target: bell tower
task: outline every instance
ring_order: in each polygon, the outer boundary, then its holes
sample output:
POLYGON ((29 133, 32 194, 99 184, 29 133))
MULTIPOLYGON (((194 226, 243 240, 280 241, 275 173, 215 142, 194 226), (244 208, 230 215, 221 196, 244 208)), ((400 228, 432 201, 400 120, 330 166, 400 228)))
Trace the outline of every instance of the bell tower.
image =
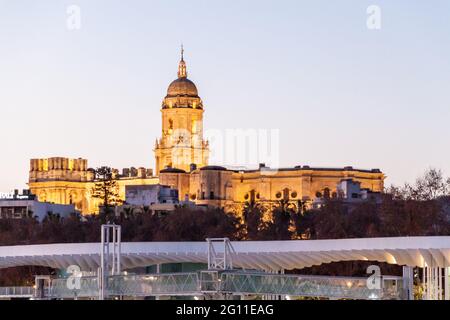
POLYGON ((171 83, 167 91, 167 94, 162 103, 162 137, 155 142, 156 173, 158 176, 160 171, 168 167, 180 169, 189 172, 192 164, 194 164, 198 167, 206 166, 208 163, 209 151, 208 142, 203 139, 203 104, 198 94, 197 88, 193 82, 187 78, 187 71, 186 64, 184 60, 184 50, 182 46, 181 51, 181 58, 178 68, 178 78, 171 83))

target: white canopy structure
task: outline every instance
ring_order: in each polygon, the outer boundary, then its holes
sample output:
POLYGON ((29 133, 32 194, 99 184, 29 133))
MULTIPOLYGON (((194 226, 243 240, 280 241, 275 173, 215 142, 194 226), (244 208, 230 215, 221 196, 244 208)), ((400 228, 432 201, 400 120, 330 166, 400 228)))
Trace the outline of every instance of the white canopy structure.
MULTIPOLYGON (((446 268, 450 267, 450 235, 441 237, 419 237, 373 238, 328 240, 272 241, 236 241, 231 243, 235 251, 232 255, 233 265, 239 268, 275 271, 297 269, 330 262, 360 260, 384 262, 415 267, 446 268)), ((14 246, 6 246, 0 247, 0 268, 5 268, 19 266, 45 266, 61 269, 66 268, 71 265, 79 265, 83 271, 96 270, 100 265, 101 243, 71 243, 69 244, 57 244, 14 246)), ((124 242, 121 247, 122 268, 127 269, 158 264, 190 262, 195 263, 208 263, 208 244, 204 242, 138 242, 134 243, 124 242)))

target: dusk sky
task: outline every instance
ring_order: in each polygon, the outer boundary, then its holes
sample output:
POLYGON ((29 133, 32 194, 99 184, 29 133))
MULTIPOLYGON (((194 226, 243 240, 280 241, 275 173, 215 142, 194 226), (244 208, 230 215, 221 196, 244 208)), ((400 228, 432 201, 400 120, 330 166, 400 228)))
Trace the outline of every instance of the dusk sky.
POLYGON ((161 103, 170 82, 176 78, 181 42, 184 46, 189 78, 196 83, 205 108, 204 129, 280 129, 280 166, 302 165, 335 167, 380 168, 388 177, 386 185, 412 181, 429 167, 439 168, 450 176, 450 0, 420 1, 283 1, 137 1, 102 0, 66 1, 0 0, 0 136, 1 140, 0 192, 26 187, 30 158, 58 156, 89 159, 89 167, 107 165, 118 168, 136 166, 154 167, 153 143, 161 134, 161 103), (381 30, 372 30, 367 27, 367 7, 376 4, 381 10, 381 30), (67 29, 67 7, 74 4, 81 9, 81 29, 67 29))

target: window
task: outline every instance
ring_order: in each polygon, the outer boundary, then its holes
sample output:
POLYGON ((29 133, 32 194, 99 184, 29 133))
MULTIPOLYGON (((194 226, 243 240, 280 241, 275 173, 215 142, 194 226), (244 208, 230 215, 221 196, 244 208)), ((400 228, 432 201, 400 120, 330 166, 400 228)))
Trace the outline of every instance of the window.
POLYGON ((213 200, 214 198, 214 193, 212 190, 210 193, 210 200, 213 200))
POLYGON ((172 134, 173 130, 173 120, 171 119, 169 119, 169 124, 168 133, 171 134, 172 134))

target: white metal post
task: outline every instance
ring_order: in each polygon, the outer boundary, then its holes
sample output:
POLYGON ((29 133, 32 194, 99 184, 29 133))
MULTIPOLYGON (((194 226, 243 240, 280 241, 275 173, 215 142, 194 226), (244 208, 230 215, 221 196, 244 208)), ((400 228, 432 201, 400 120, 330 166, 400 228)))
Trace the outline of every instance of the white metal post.
POLYGON ((208 269, 221 269, 226 270, 233 269, 232 254, 235 254, 234 248, 233 248, 229 239, 227 238, 208 238, 206 240, 208 244, 208 269), (223 244, 223 252, 217 252, 214 245, 216 243, 223 244))
POLYGON ((117 271, 119 275, 121 272, 121 226, 117 226, 116 230, 118 234, 117 237, 118 248, 117 265, 117 271))
POLYGON ((99 299, 103 301, 106 297, 106 289, 109 275, 119 275, 121 271, 121 227, 117 225, 101 225, 101 253, 99 273, 99 299), (110 244, 112 231, 112 257, 111 256, 111 242, 110 244), (111 257, 112 259, 112 266, 110 261, 111 257))

